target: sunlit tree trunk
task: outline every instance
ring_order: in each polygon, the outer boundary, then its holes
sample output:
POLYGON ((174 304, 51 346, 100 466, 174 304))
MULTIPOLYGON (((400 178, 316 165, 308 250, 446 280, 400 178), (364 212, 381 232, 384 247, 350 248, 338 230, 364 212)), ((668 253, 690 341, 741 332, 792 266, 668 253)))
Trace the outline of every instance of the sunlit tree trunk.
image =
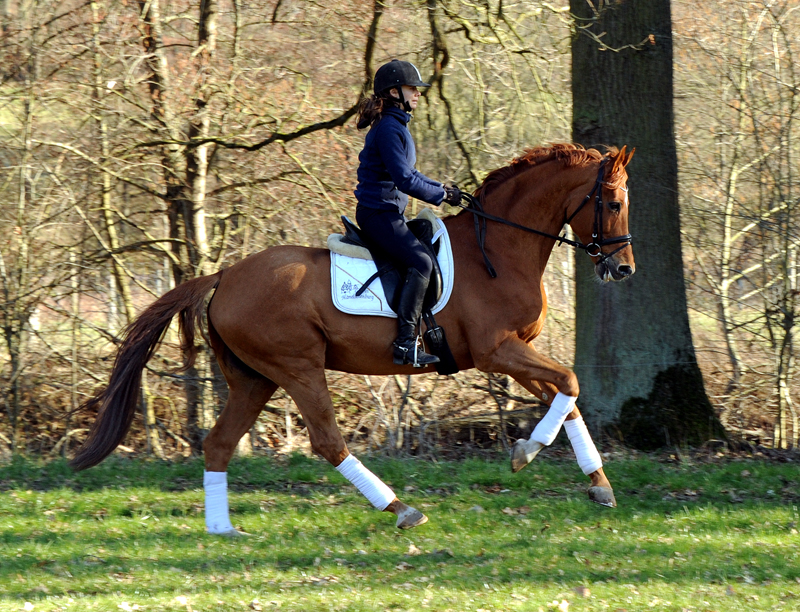
MULTIPOLYGON (((215 272, 207 232, 206 198, 209 166, 209 157, 212 153, 211 144, 200 144, 187 152, 187 181, 191 186, 192 207, 186 216, 187 243, 190 247, 190 254, 195 276, 201 276, 215 272)), ((210 110, 208 106, 212 92, 209 85, 212 59, 216 50, 217 40, 217 14, 218 8, 216 0, 204 0, 200 5, 197 47, 197 70, 199 83, 195 99, 196 114, 189 128, 189 139, 206 139, 210 134, 210 110)), ((200 357, 196 366, 200 380, 199 385, 200 412, 198 416, 200 429, 204 431, 210 430, 216 420, 217 406, 214 382, 218 375, 212 366, 215 359, 212 349, 205 345, 200 348, 200 357)))
MULTIPOLYGON (((6 301, 4 311, 3 330, 10 361, 10 376, 6 399, 11 435, 11 449, 14 453, 17 449, 21 403, 22 373, 24 365, 24 348, 26 337, 26 327, 30 314, 27 295, 29 279, 30 265, 29 206, 34 197, 29 166, 32 153, 32 137, 35 109, 35 100, 33 84, 36 79, 36 47, 35 36, 30 37, 27 64, 24 70, 26 91, 23 102, 22 153, 19 164, 16 209, 16 224, 12 243, 16 243, 16 253, 12 264, 7 269, 4 261, 0 262, 0 273, 3 277, 6 301)), ((30 6, 29 10, 34 10, 36 6, 30 6)))
POLYGON ((70 409, 65 420, 64 436, 61 451, 62 457, 66 457, 69 450, 69 443, 71 419, 71 415, 76 412, 80 404, 78 391, 79 379, 79 349, 81 334, 80 308, 81 276, 81 267, 78 263, 78 258, 74 249, 70 251, 70 262, 72 269, 72 275, 70 280, 71 298, 71 360, 70 409))
MULTIPOLYGON (((180 144, 185 138, 171 107, 169 68, 163 44, 161 6, 159 0, 140 1, 145 36, 143 40, 151 73, 149 85, 152 104, 152 118, 155 130, 173 142, 164 146, 164 177, 166 188, 167 215, 169 220, 169 236, 173 241, 173 277, 176 285, 207 270, 208 254, 204 205, 208 165, 207 145, 192 149, 180 144), (180 246, 180 241, 184 244, 185 251, 180 246)), ((185 387, 187 402, 187 435, 195 452, 201 452, 204 435, 213 424, 214 408, 209 357, 205 350, 200 350, 196 364, 186 370, 185 387)), ((205 67, 216 43, 216 2, 212 0, 201 3, 199 29, 206 46, 196 48, 205 67)), ((208 122, 204 99, 197 107, 198 114, 189 129, 190 136, 197 137, 207 134, 208 122)))
MULTIPOLYGON (((122 261, 121 242, 118 231, 116 215, 112 203, 112 176, 101 169, 98 176, 101 183, 101 208, 110 251, 110 261, 115 286, 120 296, 125 316, 125 325, 134 320, 135 312, 129 278, 122 261)), ((94 85, 93 96, 94 110, 101 153, 99 160, 101 164, 107 164, 110 157, 110 149, 106 111, 104 101, 109 86, 105 78, 102 60, 100 37, 101 15, 101 5, 96 1, 91 3, 92 18, 94 85)), ((163 453, 158 433, 153 405, 145 376, 143 380, 143 397, 142 406, 146 432, 148 450, 163 458, 163 453)))

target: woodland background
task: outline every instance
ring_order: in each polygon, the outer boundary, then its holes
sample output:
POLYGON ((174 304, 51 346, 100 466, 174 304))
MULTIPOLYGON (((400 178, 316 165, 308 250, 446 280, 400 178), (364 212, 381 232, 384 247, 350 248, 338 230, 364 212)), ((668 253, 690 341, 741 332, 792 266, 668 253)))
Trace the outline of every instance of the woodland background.
MULTIPOLYGON (((332 0, 323 3, 305 0, 0 0, 0 397, 0 456, 14 451, 50 455, 69 454, 86 432, 90 417, 78 408, 107 378, 122 329, 143 307, 184 279, 213 272, 277 243, 322 246, 343 213, 353 215, 357 156, 364 138, 351 118, 376 66, 394 57, 413 61, 433 82, 411 123, 422 173, 473 190, 487 173, 534 145, 571 140, 570 40, 582 33, 564 3, 497 0, 332 0)), ((798 445, 794 342, 797 293, 798 200, 800 7, 790 0, 672 1, 676 117, 684 268, 695 349, 710 400, 732 439, 786 449, 798 445)), ((423 454, 506 447, 542 412, 535 401, 507 378, 470 371, 450 377, 364 377, 330 373, 330 384, 339 421, 351 446, 393 453, 423 454)), ((141 415, 121 452, 145 452, 167 458, 195 453, 225 400, 225 385, 207 351, 191 371, 174 373, 181 357, 174 327, 146 372, 141 415)), ((537 349, 569 366, 574 358, 575 253, 555 248, 546 279, 551 315, 537 349)), ((301 420, 288 396, 277 394, 240 447, 240 452, 281 452, 307 446, 301 420)), ((631 192, 632 216, 646 193, 631 192)), ((615 444, 614 432, 606 431, 605 444, 615 444)), ((632 49, 652 43, 631 40, 632 49)))

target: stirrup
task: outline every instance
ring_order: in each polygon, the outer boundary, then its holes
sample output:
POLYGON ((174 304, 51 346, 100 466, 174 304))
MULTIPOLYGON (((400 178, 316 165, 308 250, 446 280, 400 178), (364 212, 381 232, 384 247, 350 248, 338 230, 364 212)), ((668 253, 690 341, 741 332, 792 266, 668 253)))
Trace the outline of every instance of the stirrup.
POLYGON ((416 368, 423 368, 440 362, 439 358, 434 355, 429 354, 420 349, 420 338, 418 335, 413 342, 414 346, 413 356, 413 360, 409 360, 410 347, 400 345, 395 341, 393 344, 393 362, 397 365, 411 365, 416 368))

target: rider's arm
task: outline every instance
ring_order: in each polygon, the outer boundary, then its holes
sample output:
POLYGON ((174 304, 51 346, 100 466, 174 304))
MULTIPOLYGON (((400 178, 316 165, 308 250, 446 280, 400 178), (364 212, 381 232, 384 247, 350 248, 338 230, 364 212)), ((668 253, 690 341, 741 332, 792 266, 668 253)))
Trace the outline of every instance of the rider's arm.
POLYGON ((440 205, 446 194, 442 184, 427 177, 418 171, 409 163, 407 145, 400 130, 386 129, 376 140, 381 158, 394 183, 401 192, 418 199, 434 205, 440 205))

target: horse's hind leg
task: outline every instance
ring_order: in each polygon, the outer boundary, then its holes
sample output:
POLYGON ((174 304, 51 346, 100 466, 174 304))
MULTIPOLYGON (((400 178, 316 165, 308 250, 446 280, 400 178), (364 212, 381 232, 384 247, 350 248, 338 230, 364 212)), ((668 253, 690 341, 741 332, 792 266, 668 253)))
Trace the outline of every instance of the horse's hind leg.
POLYGON ((296 373, 290 382, 281 381, 284 388, 296 403, 306 424, 313 450, 330 462, 344 476, 379 510, 394 513, 397 517, 396 527, 405 529, 421 525, 429 520, 424 514, 400 501, 392 490, 350 453, 336 423, 334 409, 328 390, 323 368, 293 367, 293 372, 304 372, 300 377, 296 373))
POLYGON ((212 327, 210 331, 211 340, 221 369, 229 386, 229 393, 227 403, 204 442, 205 471, 204 476, 206 525, 209 533, 230 536, 241 535, 230 522, 227 492, 227 466, 241 438, 254 424, 263 408, 278 387, 275 383, 251 369, 236 357, 221 340, 212 327))

